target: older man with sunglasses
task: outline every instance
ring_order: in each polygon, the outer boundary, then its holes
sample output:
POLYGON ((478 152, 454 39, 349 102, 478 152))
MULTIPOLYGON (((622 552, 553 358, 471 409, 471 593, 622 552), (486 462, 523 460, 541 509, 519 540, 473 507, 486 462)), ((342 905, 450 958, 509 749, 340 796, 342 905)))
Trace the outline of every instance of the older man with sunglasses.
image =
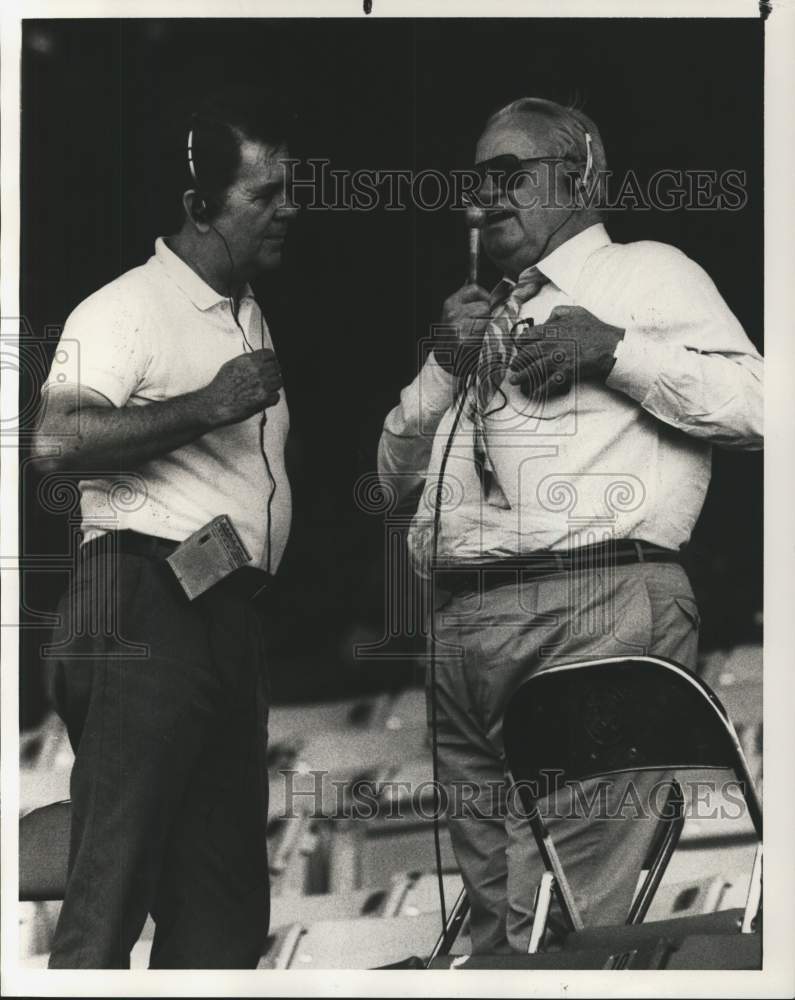
MULTIPOLYGON (((679 560, 705 500, 713 445, 751 449, 762 447, 762 359, 702 268, 672 246, 646 241, 623 245, 611 242, 598 209, 598 182, 607 165, 598 128, 584 113, 541 99, 526 97, 492 115, 476 147, 483 249, 504 276, 493 292, 470 283, 445 300, 439 341, 420 372, 387 417, 379 447, 379 474, 403 493, 428 484, 409 533, 409 548, 417 572, 433 576, 440 778, 448 791, 448 825, 470 899, 473 949, 478 952, 526 951, 541 863, 511 796, 500 733, 509 697, 528 676, 547 665, 605 655, 655 654, 695 667, 699 616, 689 582, 679 560), (433 496, 441 471, 451 499, 434 512, 433 496)), ((543 803, 585 924, 623 922, 655 825, 653 804, 664 774, 637 774, 599 789, 595 783, 543 803)))

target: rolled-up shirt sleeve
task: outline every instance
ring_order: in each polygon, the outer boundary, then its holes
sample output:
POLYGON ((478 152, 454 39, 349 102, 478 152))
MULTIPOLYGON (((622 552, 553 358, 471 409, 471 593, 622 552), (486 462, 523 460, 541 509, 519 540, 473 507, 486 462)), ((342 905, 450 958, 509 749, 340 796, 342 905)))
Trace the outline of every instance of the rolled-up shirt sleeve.
POLYGON ((658 419, 690 435, 725 447, 757 449, 763 445, 763 360, 705 272, 683 254, 673 250, 659 279, 646 291, 644 307, 615 350, 615 363, 605 384, 629 396, 658 419))
POLYGON ((381 480, 391 482, 400 497, 407 494, 424 480, 436 430, 443 416, 453 402, 456 378, 444 370, 431 353, 414 380, 401 392, 399 404, 387 414, 379 443, 377 461, 378 473, 381 480))

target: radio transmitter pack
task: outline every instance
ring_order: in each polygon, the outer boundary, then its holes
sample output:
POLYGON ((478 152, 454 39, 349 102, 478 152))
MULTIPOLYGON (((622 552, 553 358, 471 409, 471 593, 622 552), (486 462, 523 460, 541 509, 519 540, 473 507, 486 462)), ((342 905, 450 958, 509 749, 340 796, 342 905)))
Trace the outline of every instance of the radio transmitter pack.
POLYGON ((189 600, 194 599, 240 567, 250 564, 251 556, 228 516, 224 514, 214 518, 187 538, 166 558, 189 600))

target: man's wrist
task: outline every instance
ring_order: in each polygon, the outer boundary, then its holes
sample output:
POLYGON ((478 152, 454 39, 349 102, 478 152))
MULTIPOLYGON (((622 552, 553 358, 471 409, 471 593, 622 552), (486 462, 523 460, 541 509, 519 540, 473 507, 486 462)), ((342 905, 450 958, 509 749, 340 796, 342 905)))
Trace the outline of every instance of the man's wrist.
POLYGON ((223 418, 212 405, 204 389, 200 389, 188 393, 182 396, 182 403, 189 422, 198 428, 202 434, 221 426, 224 422, 223 418))

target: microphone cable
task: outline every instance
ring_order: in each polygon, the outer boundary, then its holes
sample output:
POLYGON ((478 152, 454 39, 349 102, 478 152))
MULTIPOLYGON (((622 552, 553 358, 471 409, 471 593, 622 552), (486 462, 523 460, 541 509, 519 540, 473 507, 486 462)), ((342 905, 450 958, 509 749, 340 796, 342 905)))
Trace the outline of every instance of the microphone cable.
MULTIPOLYGON (((443 481, 453 442, 465 408, 475 370, 471 369, 465 376, 452 426, 447 438, 440 463, 434 499, 434 513, 432 539, 431 562, 430 661, 429 665, 431 709, 432 769, 433 785, 439 799, 438 730, 438 719, 436 665, 436 646, 434 600, 434 575, 437 559, 440 528, 443 481)), ((438 806, 434 811, 433 826, 436 869, 443 933, 447 932, 447 915, 442 868, 440 819, 438 806)), ((543 257, 552 239, 575 214, 573 209, 548 236, 538 259, 543 257)), ((498 391, 503 400, 502 404, 489 413, 498 413, 508 405, 508 398, 499 386, 498 391)))
MULTIPOLYGON (((265 427, 267 420, 266 408, 264 406, 259 425, 259 439, 260 449, 267 473, 270 487, 267 503, 267 527, 266 531, 267 549, 267 573, 270 578, 272 563, 272 504, 276 489, 276 481, 270 465, 265 445, 265 427)), ((239 305, 236 309, 231 291, 234 286, 235 264, 231 250, 224 235, 208 220, 209 226, 222 241, 230 263, 229 284, 230 288, 229 303, 233 320, 240 331, 246 346, 251 353, 255 352, 239 320, 239 305)), ((190 176, 200 194, 201 188, 197 173, 194 155, 194 125, 202 116, 194 112, 191 117, 191 125, 187 138, 187 160, 190 176)), ((264 318, 257 302, 260 316, 261 345, 264 350, 265 336, 264 318)), ((204 198, 205 207, 208 201, 204 198)))
MULTIPOLYGON (((265 428, 267 420, 266 407, 262 412, 259 424, 259 439, 260 449, 267 473, 269 482, 269 491, 266 508, 267 512, 267 526, 266 531, 267 549, 266 572, 270 578, 272 563, 272 505, 276 489, 276 481, 271 468, 265 445, 265 428)), ((246 346, 251 353, 255 352, 239 320, 239 304, 236 309, 231 292, 229 298, 230 309, 234 322, 240 331, 246 346)), ((220 237, 230 261, 230 290, 233 284, 232 280, 235 270, 234 260, 226 238, 211 222, 209 227, 220 237)), ((265 350, 265 326, 262 311, 257 302, 257 308, 259 312, 261 339, 261 348, 265 350)))
POLYGON ((442 495, 444 477, 452 446, 466 404, 472 374, 468 373, 465 379, 451 429, 447 438, 441 459, 434 498, 434 509, 431 560, 430 659, 429 667, 430 677, 432 761, 432 778, 438 806, 434 811, 433 823, 435 858, 438 889, 443 933, 447 932, 447 915, 442 868, 440 819, 438 810, 442 800, 439 791, 438 727, 435 618, 434 603, 434 576, 437 559, 440 528, 442 495))
MULTIPOLYGON (((552 239, 570 220, 576 212, 576 208, 569 211, 565 218, 550 232, 539 254, 537 263, 542 260, 552 239)), ((495 391, 495 395, 499 395, 502 401, 496 408, 486 411, 483 416, 490 416, 498 414, 508 406, 508 397, 499 385, 495 391)), ((519 321, 515 325, 519 325, 519 322, 527 322, 525 321, 519 321)))
MULTIPOLYGON (((436 645, 434 600, 434 575, 437 559, 440 528, 443 481, 453 442, 464 411, 475 370, 471 369, 465 376, 452 426, 447 438, 440 463, 434 499, 434 512, 431 557, 430 661, 429 665, 430 683, 432 759, 432 776, 434 789, 437 796, 437 807, 434 811, 433 824, 436 871, 443 933, 447 932, 447 915, 442 868, 440 822, 438 804, 442 798, 439 794, 438 721, 436 662, 436 645)), ((549 234, 537 259, 542 259, 552 239, 575 214, 576 209, 572 209, 549 234)), ((489 413, 498 413, 508 405, 508 398, 498 386, 498 391, 503 398, 502 404, 489 413)))

